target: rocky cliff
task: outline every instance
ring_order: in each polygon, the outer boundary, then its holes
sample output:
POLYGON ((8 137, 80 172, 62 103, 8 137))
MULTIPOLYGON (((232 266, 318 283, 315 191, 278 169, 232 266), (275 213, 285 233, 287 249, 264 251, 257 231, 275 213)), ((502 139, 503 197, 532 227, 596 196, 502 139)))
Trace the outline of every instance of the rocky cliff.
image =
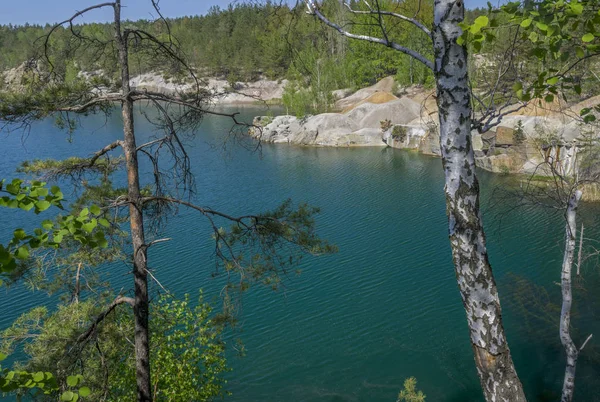
MULTIPOLYGON (((348 147, 353 146, 388 146, 405 149, 412 149, 429 155, 440 155, 437 109, 431 91, 414 90, 399 98, 387 91, 391 88, 388 78, 372 87, 364 89, 337 101, 336 106, 344 111, 337 113, 327 113, 299 119, 293 116, 261 117, 255 119, 256 129, 252 130, 252 136, 266 142, 316 146, 348 147)), ((539 111, 533 106, 524 109, 521 113, 507 116, 489 132, 484 133, 472 132, 472 140, 477 166, 493 172, 550 175, 549 161, 562 174, 569 175, 574 173, 584 139, 600 142, 600 133, 591 126, 583 126, 576 117, 589 101, 556 111, 549 107, 539 111)))

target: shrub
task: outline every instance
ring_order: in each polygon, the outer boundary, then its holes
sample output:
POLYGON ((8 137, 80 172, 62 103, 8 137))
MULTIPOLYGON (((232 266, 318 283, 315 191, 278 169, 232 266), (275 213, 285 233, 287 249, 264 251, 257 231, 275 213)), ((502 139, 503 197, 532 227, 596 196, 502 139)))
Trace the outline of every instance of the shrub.
POLYGON ((380 121, 380 127, 383 133, 389 130, 392 126, 391 120, 387 119, 380 121))
POLYGON ((403 141, 406 139, 407 135, 407 128, 402 126, 396 125, 395 125, 392 130, 392 137, 397 140, 399 141, 403 141))
POLYGON ((516 145, 520 145, 524 143, 526 138, 525 135, 523 125, 521 120, 520 119, 514 128, 513 137, 513 143, 516 145))

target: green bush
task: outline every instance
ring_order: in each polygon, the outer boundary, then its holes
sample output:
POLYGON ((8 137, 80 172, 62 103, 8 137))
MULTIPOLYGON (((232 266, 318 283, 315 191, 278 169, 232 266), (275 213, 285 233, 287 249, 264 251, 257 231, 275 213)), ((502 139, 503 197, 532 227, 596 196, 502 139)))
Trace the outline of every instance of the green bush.
POLYGON ((513 143, 516 145, 520 145, 524 143, 526 139, 524 131, 524 128, 521 120, 520 119, 514 128, 513 137, 513 143))

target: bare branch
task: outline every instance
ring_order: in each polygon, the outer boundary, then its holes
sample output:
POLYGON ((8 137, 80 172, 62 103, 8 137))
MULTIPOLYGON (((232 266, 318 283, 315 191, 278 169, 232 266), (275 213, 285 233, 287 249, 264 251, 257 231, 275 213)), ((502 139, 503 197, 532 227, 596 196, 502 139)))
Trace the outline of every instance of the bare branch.
POLYGON ((392 41, 366 35, 353 34, 343 29, 342 27, 331 21, 321 13, 315 0, 304 0, 307 6, 310 14, 312 14, 319 18, 322 22, 334 29, 344 36, 354 39, 377 43, 394 49, 410 56, 420 62, 433 71, 434 67, 433 62, 429 60, 424 56, 418 52, 400 45, 392 41))
POLYGON ((591 339, 593 335, 594 334, 590 334, 586 339, 582 345, 579 349, 579 351, 580 353, 591 339))
POLYGON ((515 113, 524 108, 527 107, 527 103, 521 103, 521 104, 508 108, 503 107, 499 109, 491 109, 485 114, 477 120, 473 119, 472 127, 482 133, 488 131, 492 128, 500 124, 505 116, 510 114, 515 113))
POLYGON ((83 113, 95 106, 101 104, 109 102, 117 102, 122 100, 124 98, 119 94, 108 94, 103 96, 97 97, 84 104, 59 107, 54 110, 57 112, 64 112, 83 113))
POLYGON ((396 13, 383 10, 374 10, 369 7, 369 11, 354 10, 349 3, 345 1, 344 4, 348 9, 348 10, 354 14, 379 15, 379 16, 384 15, 391 16, 402 20, 410 23, 414 25, 422 31, 429 37, 431 37, 431 31, 424 25, 420 22, 414 18, 407 17, 403 15, 396 13))
POLYGON ((89 167, 93 166, 98 159, 99 158, 114 149, 120 146, 122 147, 123 145, 123 141, 121 140, 117 140, 101 149, 101 150, 97 151, 89 161, 88 164, 89 167))
POLYGON ((54 25, 51 29, 48 34, 45 35, 44 48, 44 52, 46 60, 49 64, 52 70, 54 66, 53 65, 48 54, 48 50, 50 38, 55 30, 61 26, 68 23, 70 26, 72 32, 73 30, 73 21, 80 16, 92 10, 107 7, 115 7, 117 3, 113 2, 107 2, 94 5, 77 12, 69 18, 54 25))
POLYGON ((77 343, 85 342, 94 334, 97 327, 116 307, 124 303, 128 304, 133 307, 134 303, 134 299, 129 297, 122 296, 118 296, 94 321, 90 327, 83 333, 77 338, 77 343))
POLYGON ((580 276, 580 269, 582 261, 582 250, 584 235, 584 225, 582 222, 580 233, 580 237, 578 253, 577 272, 577 276, 580 276))

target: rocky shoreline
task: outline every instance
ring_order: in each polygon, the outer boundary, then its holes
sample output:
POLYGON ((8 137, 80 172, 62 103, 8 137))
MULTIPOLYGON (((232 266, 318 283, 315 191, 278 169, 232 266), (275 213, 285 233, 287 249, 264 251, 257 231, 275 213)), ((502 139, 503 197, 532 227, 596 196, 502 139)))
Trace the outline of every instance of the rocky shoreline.
MULTIPOLYGON (((337 102, 340 113, 328 113, 302 118, 287 115, 274 117, 258 116, 253 123, 258 127, 250 132, 253 137, 268 143, 282 143, 309 146, 321 146, 344 147, 367 146, 390 147, 415 150, 428 155, 440 155, 437 107, 431 91, 415 90, 398 98, 389 92, 391 82, 387 79, 372 87, 364 89, 337 102)), ((599 142, 600 134, 590 126, 582 125, 578 119, 579 111, 590 103, 597 103, 600 99, 593 99, 567 108, 562 105, 529 106, 518 113, 506 116, 496 127, 486 133, 472 132, 472 140, 477 166, 490 172, 535 175, 541 176, 550 175, 551 171, 547 162, 551 160, 557 170, 567 176, 575 172, 577 160, 584 140, 599 142)))
MULTIPOLYGON (((199 89, 206 92, 211 98, 210 104, 221 105, 234 105, 264 103, 280 103, 288 80, 270 80, 264 77, 252 82, 238 82, 232 83, 224 79, 215 77, 199 79, 199 89)), ((169 94, 183 93, 197 90, 196 83, 185 82, 157 73, 146 73, 131 77, 130 83, 131 88, 169 94)), ((14 92, 22 91, 25 87, 23 83, 28 81, 28 77, 33 74, 43 74, 42 67, 30 62, 0 73, 0 88, 14 92)), ((103 70, 95 71, 82 71, 77 74, 79 78, 89 81, 93 79, 108 81, 103 70)), ((99 86, 95 89, 101 92, 110 93, 112 89, 108 86, 99 86)))

